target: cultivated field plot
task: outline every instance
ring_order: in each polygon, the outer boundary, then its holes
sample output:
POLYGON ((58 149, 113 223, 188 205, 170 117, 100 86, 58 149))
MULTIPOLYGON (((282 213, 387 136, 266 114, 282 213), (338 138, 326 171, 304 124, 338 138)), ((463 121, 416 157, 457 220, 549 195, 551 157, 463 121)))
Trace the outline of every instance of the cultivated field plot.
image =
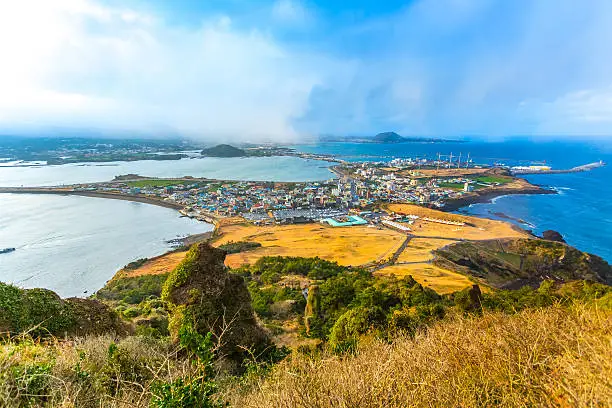
POLYGON ((364 226, 342 227, 335 228, 316 224, 308 224, 260 227, 244 224, 224 226, 219 230, 219 236, 212 244, 218 246, 231 241, 251 241, 260 243, 263 247, 250 251, 228 255, 225 262, 231 267, 235 267, 245 264, 249 264, 264 256, 272 256, 319 257, 326 260, 335 261, 342 265, 361 265, 387 258, 399 247, 405 238, 403 234, 387 229, 364 226))

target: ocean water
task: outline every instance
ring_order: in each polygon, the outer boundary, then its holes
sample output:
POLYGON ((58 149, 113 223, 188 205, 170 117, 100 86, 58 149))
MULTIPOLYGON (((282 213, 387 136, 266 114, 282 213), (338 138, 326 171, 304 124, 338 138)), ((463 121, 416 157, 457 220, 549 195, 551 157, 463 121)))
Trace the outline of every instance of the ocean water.
POLYGON ((48 186, 109 181, 118 175, 127 174, 136 174, 153 177, 180 177, 184 176, 203 177, 214 179, 239 180, 283 181, 302 181, 325 180, 334 177, 333 173, 328 170, 333 163, 316 160, 309 160, 287 156, 279 157, 247 158, 191 158, 173 161, 147 161, 96 163, 85 163, 62 165, 26 167, 0 167, 0 187, 37 186, 48 186))
POLYGON ((103 286, 119 268, 138 258, 157 256, 171 249, 168 240, 212 230, 212 225, 182 217, 174 210, 142 203, 86 197, 13 194, 0 194, 0 248, 15 247, 16 251, 0 255, 0 281, 13 283, 25 288, 42 287, 53 290, 62 296, 87 296, 103 286))
POLYGON ((328 153, 351 161, 374 160, 389 160, 395 157, 423 157, 436 158, 438 153, 456 156, 461 153, 464 160, 468 153, 476 163, 502 163, 508 165, 518 165, 542 162, 559 169, 572 167, 601 160, 606 162, 608 166, 584 173, 539 175, 531 175, 524 177, 531 182, 558 191, 557 195, 515 195, 496 198, 492 203, 474 204, 459 211, 464 213, 498 219, 494 213, 501 213, 524 222, 512 221, 523 228, 530 229, 537 233, 550 229, 560 232, 568 243, 584 251, 596 254, 612 263, 612 141, 577 142, 564 140, 539 142, 526 140, 513 140, 493 143, 477 141, 462 143, 418 143, 384 144, 330 143, 299 146, 300 150, 316 153, 328 153))

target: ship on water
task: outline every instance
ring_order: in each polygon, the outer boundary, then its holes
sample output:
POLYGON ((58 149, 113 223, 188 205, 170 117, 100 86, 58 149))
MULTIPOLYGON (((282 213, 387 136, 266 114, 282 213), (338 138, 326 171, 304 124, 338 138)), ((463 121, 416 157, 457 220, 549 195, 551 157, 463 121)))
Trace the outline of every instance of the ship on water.
POLYGON ((13 247, 9 248, 0 249, 0 254, 3 254, 12 252, 16 250, 16 248, 11 248, 13 247))

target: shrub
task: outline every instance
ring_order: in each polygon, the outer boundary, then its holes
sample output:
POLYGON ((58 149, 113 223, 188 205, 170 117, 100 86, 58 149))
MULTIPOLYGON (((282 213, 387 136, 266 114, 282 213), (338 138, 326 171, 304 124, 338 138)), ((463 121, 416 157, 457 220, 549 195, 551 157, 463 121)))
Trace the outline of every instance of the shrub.
POLYGON ((231 254, 243 252, 251 250, 258 248, 262 246, 259 242, 241 241, 233 242, 235 241, 230 241, 225 244, 219 246, 219 248, 225 251, 226 253, 231 254))
POLYGON ((158 275, 144 275, 133 277, 124 277, 112 279, 101 289, 95 295, 98 299, 117 301, 122 301, 129 304, 137 304, 150 297, 160 297, 163 285, 168 275, 166 274, 158 275))
POLYGON ((225 406, 213 397, 217 390, 217 386, 213 379, 213 360, 214 354, 212 350, 213 346, 211 332, 204 336, 188 326, 183 326, 180 331, 179 338, 181 347, 188 351, 192 358, 192 362, 196 367, 194 374, 190 376, 176 379, 170 382, 154 384, 151 406, 159 408, 172 408, 176 407, 193 408, 212 408, 225 406))

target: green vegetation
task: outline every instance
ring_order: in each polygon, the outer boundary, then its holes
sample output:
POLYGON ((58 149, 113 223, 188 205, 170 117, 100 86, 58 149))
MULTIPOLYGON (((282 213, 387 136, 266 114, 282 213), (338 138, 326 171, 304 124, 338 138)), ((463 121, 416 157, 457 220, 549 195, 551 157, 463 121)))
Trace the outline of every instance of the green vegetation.
POLYGON ((245 151, 230 145, 224 144, 219 144, 219 145, 202 150, 201 154, 205 156, 216 157, 222 157, 226 158, 233 157, 243 157, 247 155, 245 151))
POLYGON ((50 333, 58 335, 65 331, 71 330, 77 323, 70 307, 56 294, 50 290, 40 289, 24 290, 11 285, 0 283, 0 332, 19 333, 30 332, 33 337, 46 336, 50 333))
POLYGON ((532 239, 505 239, 476 242, 462 242, 447 246, 435 252, 436 256, 435 263, 441 267, 472 276, 498 288, 519 288, 527 284, 538 285, 543 281, 550 279, 561 282, 584 279, 608 284, 612 284, 612 267, 599 257, 591 254, 584 253, 574 248, 558 242, 532 239))
POLYGON ((125 330, 117 315, 105 305, 96 300, 74 298, 62 299, 54 292, 44 289, 21 289, 11 285, 0 283, 0 334, 15 334, 28 333, 31 337, 42 338, 52 336, 62 336, 66 334, 81 334, 109 332, 124 332, 125 330))
POLYGON ((190 360, 194 369, 188 376, 178 378, 170 382, 163 382, 154 384, 151 406, 159 408, 187 407, 208 408, 222 407, 225 405, 215 399, 214 395, 217 390, 217 386, 214 380, 213 360, 214 356, 211 332, 204 336, 190 328, 184 326, 179 334, 180 340, 178 344, 190 354, 190 360))
POLYGON ((477 182, 491 184, 504 184, 508 183, 512 181, 512 178, 508 177, 490 176, 480 176, 473 179, 477 182))
POLYGON ((443 188, 448 188, 458 190, 462 190, 464 186, 463 183, 455 183, 443 181, 442 181, 438 183, 439 186, 443 188))
POLYGON ((287 359, 245 391, 232 389, 223 394, 232 406, 250 408, 307 406, 318 407, 362 407, 366 408, 389 407, 542 407, 547 406, 570 407, 608 406, 612 395, 609 386, 612 364, 609 360, 612 312, 588 305, 579 304, 571 307, 556 306, 526 310, 513 315, 488 312, 479 318, 451 315, 413 337, 399 336, 387 342, 369 336, 362 338, 349 354, 339 358, 330 350, 317 353, 294 353, 291 359, 287 359))
POLYGON ((106 154, 89 155, 91 154, 78 154, 72 157, 65 158, 57 157, 51 157, 47 159, 47 163, 51 165, 59 165, 71 163, 94 162, 132 161, 147 160, 179 160, 188 157, 187 155, 176 153, 163 154, 141 153, 130 153, 110 152, 106 154))
POLYGON ((453 257, 444 258, 463 268, 468 260, 475 271, 498 271, 482 279, 510 279, 500 271, 515 273, 517 268, 540 271, 537 288, 524 286, 518 290, 489 290, 483 293, 477 285, 454 294, 440 295, 411 278, 378 277, 361 268, 346 267, 317 258, 263 257, 252 265, 229 271, 224 264, 226 252, 203 243, 192 246, 183 262, 170 274, 115 278, 96 294, 96 299, 61 299, 51 291, 22 289, 0 283, 0 331, 13 333, 0 341, 0 406, 159 407, 221 407, 223 400, 240 407, 292 406, 365 406, 540 406, 554 400, 567 406, 605 405, 610 393, 605 384, 612 370, 609 359, 612 311, 612 288, 595 280, 606 267, 593 257, 556 242, 508 240, 486 242, 475 247, 449 247, 453 257), (272 344, 269 335, 294 347, 293 353, 272 344), (565 283, 554 280, 554 276, 588 278, 565 283))
POLYGON ((274 350, 264 330, 257 324, 251 303, 251 299, 243 278, 238 275, 229 273, 224 264, 226 253, 205 243, 198 243, 191 248, 184 259, 167 278, 162 291, 162 300, 166 302, 170 313, 169 329, 173 338, 177 339, 183 329, 187 327, 203 335, 211 331, 221 344, 219 351, 223 357, 229 360, 237 370, 251 349, 261 354, 265 349, 274 350), (231 324, 231 330, 227 329, 231 324))
POLYGON ((261 243, 248 241, 238 241, 236 242, 232 241, 228 242, 218 247, 226 252, 226 253, 231 254, 243 252, 255 249, 261 247, 261 243))
POLYGON ((127 185, 134 188, 150 188, 157 187, 157 188, 174 186, 181 185, 188 185, 199 184, 193 180, 173 179, 145 179, 141 180, 128 181, 127 185))
POLYGON ((125 277, 115 278, 110 281, 101 289, 96 294, 97 299, 112 301, 120 301, 132 305, 137 304, 150 297, 161 297, 162 286, 168 275, 166 274, 158 275, 145 275, 133 277, 125 277))
POLYGON ((134 270, 137 269, 143 265, 148 261, 148 258, 141 258, 137 260, 129 263, 122 269, 130 270, 134 270))

